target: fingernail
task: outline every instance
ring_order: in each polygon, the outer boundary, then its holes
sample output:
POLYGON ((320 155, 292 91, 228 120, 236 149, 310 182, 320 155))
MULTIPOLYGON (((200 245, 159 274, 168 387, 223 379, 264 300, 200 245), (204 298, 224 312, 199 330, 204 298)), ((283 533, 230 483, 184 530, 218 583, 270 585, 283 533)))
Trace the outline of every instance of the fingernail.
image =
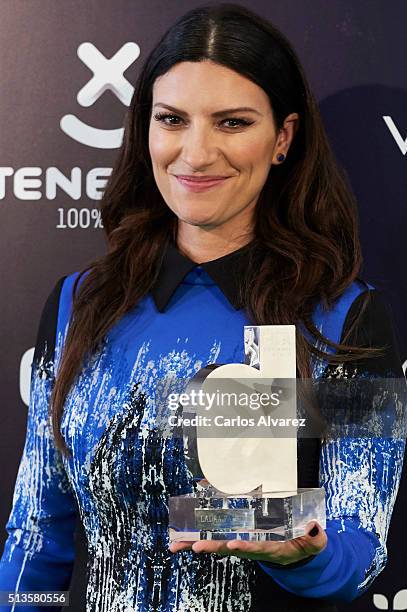
POLYGON ((319 531, 319 529, 317 525, 316 525, 310 530, 309 535, 312 537, 314 537, 318 535, 319 531))

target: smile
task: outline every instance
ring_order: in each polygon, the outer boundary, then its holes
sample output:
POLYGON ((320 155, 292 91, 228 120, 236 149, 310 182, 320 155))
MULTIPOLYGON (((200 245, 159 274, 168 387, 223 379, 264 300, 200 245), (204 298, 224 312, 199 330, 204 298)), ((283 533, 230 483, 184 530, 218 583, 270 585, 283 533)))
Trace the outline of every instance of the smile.
POLYGON ((208 180, 202 181, 194 180, 190 180, 176 176, 177 181, 184 187, 188 190, 194 192, 206 191, 206 190, 222 184, 226 182, 229 177, 221 179, 208 180))

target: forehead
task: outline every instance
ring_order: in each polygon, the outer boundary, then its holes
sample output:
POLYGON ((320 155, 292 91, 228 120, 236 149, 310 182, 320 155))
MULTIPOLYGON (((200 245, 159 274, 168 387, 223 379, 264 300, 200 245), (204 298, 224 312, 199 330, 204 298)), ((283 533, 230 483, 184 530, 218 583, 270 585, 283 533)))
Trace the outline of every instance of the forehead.
POLYGON ((155 80, 153 88, 153 101, 176 105, 181 108, 186 110, 186 106, 190 106, 206 108, 209 112, 232 106, 252 106, 265 113, 269 107, 269 98, 262 88, 234 70, 211 61, 202 61, 200 62, 181 62, 175 65, 166 73, 155 80))

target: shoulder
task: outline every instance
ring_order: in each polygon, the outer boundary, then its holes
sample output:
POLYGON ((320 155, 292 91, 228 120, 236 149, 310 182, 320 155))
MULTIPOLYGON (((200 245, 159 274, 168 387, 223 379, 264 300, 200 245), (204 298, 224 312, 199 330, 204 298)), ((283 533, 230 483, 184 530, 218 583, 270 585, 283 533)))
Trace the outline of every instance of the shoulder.
POLYGON ((61 276, 56 280, 44 301, 38 325, 33 361, 36 366, 40 363, 48 363, 53 360, 58 331, 63 329, 68 321, 71 312, 74 284, 77 278, 80 274, 80 271, 76 271, 70 274, 61 276))
POLYGON ((372 294, 376 292, 376 288, 371 284, 364 280, 358 278, 350 284, 338 298, 330 309, 325 309, 321 303, 318 303, 313 313, 313 323, 325 337, 337 343, 340 341, 349 316, 352 316, 366 298, 366 294, 372 294))
POLYGON ((65 275, 61 288, 59 304, 59 327, 61 327, 68 322, 71 312, 73 299, 75 288, 75 284, 79 286, 87 274, 86 271, 83 275, 81 271, 76 271, 66 276, 65 275))
POLYGON ((37 333, 33 359, 33 363, 37 366, 41 363, 48 363, 53 359, 55 344, 55 339, 61 290, 65 280, 66 276, 61 276, 55 283, 52 289, 45 300, 40 317, 37 333))
POLYGON ((325 311, 319 306, 315 313, 314 322, 324 336, 335 342, 365 348, 379 348, 383 349, 383 356, 368 360, 361 360, 356 364, 359 368, 379 372, 383 374, 392 372, 404 377, 397 335, 397 328, 392 309, 386 293, 363 280, 359 279, 348 287, 336 301, 332 309, 325 311))

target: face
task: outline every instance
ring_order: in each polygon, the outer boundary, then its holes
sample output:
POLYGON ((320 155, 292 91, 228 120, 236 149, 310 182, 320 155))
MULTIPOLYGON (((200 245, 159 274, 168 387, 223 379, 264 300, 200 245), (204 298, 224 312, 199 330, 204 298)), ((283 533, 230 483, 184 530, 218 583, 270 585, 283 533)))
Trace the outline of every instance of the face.
POLYGON ((225 232, 234 231, 248 227, 255 206, 272 164, 278 164, 277 155, 282 152, 286 155, 295 130, 296 114, 287 116, 283 129, 277 133, 268 96, 261 88, 235 71, 209 61, 196 62, 181 62, 155 81, 149 132, 149 148, 155 180, 165 202, 178 218, 179 223, 207 229, 220 228, 225 232), (213 181, 197 182, 180 178, 180 177, 219 177, 213 181), (234 110, 243 107, 247 110, 234 110))

